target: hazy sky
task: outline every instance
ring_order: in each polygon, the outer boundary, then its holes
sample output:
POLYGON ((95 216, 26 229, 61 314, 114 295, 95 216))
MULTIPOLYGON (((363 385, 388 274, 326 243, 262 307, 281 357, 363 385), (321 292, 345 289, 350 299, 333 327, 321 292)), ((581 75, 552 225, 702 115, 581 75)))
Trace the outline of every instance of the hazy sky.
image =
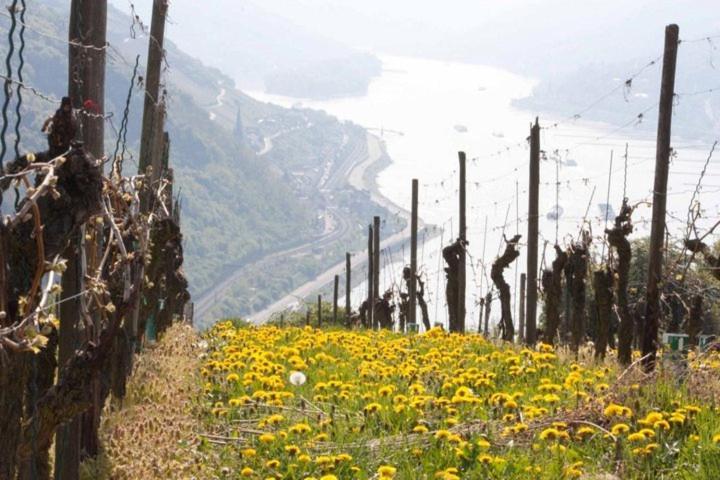
MULTIPOLYGON (((380 25, 393 24, 402 30, 402 24, 419 24, 448 33, 456 33, 510 19, 517 25, 534 29, 545 24, 548 35, 554 29, 566 30, 568 36, 583 28, 610 26, 614 23, 637 22, 637 27, 675 22, 684 23, 686 28, 695 30, 694 22, 701 26, 713 25, 720 30, 720 17, 717 13, 718 3, 714 0, 443 0, 205 0, 171 0, 171 15, 177 22, 177 27, 198 17, 205 18, 242 15, 243 6, 254 2, 258 7, 282 16, 300 25, 334 37, 357 35, 360 30, 369 41, 375 34, 369 21, 380 25), (347 29, 353 22, 357 28, 347 29)), ((149 22, 152 0, 132 0, 137 9, 149 22)), ((110 0, 118 7, 126 11, 131 0, 110 0)), ((420 40, 427 32, 416 31, 414 37, 420 40)))
MULTIPOLYGON (((542 68, 553 71, 571 69, 582 63, 611 62, 644 57, 662 50, 663 25, 674 22, 680 25, 682 38, 693 38, 720 33, 720 17, 716 0, 361 0, 171 0, 169 37, 189 53, 203 58, 221 54, 236 33, 244 32, 243 20, 257 23, 258 16, 283 17, 283 25, 294 25, 303 31, 347 45, 380 52, 499 64, 514 70, 536 72, 542 68)), ((149 25, 152 0, 133 0, 139 13, 149 25)), ((257 42, 275 42, 274 48, 282 48, 282 30, 257 42)), ((110 0, 119 8, 128 12, 130 0, 110 0)), ((224 62, 243 61, 228 57, 224 62)))

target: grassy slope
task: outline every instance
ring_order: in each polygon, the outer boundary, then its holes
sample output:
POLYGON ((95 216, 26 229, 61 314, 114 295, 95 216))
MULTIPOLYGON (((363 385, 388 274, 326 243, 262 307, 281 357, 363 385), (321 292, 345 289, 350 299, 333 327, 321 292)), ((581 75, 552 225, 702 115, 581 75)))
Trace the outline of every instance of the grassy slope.
POLYGON ((665 361, 656 376, 646 377, 638 369, 618 370, 612 358, 597 364, 586 351, 575 361, 564 351, 532 351, 515 346, 492 344, 476 335, 448 335, 435 331, 429 335, 401 336, 396 334, 268 327, 248 329, 224 322, 205 335, 207 343, 186 326, 174 326, 157 345, 141 355, 122 410, 109 409, 102 425, 104 455, 96 462, 84 465, 82 478, 263 478, 314 479, 375 478, 455 480, 459 478, 516 479, 674 479, 715 480, 720 474, 720 411, 718 407, 720 354, 691 355, 688 371, 680 360, 665 361), (290 384, 292 370, 301 371, 308 377, 304 384, 290 384), (649 430, 640 441, 632 433, 649 430))
POLYGON ((200 364, 201 344, 196 332, 186 325, 175 325, 168 330, 161 341, 154 347, 149 348, 139 357, 135 371, 128 385, 127 397, 120 409, 118 405, 109 406, 104 415, 101 428, 102 454, 96 461, 85 463, 82 467, 81 479, 107 479, 126 480, 147 479, 188 478, 197 468, 193 451, 197 443, 196 431, 199 426, 196 415, 196 398, 201 392, 198 370, 200 364))
POLYGON ((720 356, 713 354, 694 359, 688 367, 682 360, 666 361, 655 376, 647 377, 635 368, 625 372, 609 361, 596 363, 588 350, 575 362, 567 352, 544 349, 536 351, 489 343, 477 335, 451 336, 435 331, 429 335, 410 336, 382 333, 275 328, 237 329, 229 323, 219 324, 208 335, 211 351, 201 371, 205 377, 206 428, 215 435, 204 442, 200 451, 217 461, 216 470, 226 469, 231 476, 299 478, 496 479, 562 479, 566 478, 639 479, 717 479, 720 475, 720 412, 718 408, 720 356), (304 372, 308 382, 295 385, 288 380, 293 369, 304 372))

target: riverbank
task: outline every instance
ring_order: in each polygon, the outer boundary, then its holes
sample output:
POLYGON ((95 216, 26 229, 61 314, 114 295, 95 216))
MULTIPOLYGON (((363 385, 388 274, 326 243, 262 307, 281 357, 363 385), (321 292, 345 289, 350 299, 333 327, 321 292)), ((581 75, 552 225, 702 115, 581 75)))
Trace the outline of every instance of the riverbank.
MULTIPOLYGON (((410 212, 395 203, 381 193, 377 180, 379 174, 392 163, 382 139, 373 134, 367 133, 367 149, 365 157, 361 162, 355 164, 349 171, 346 178, 347 183, 357 191, 367 193, 372 202, 398 215, 405 223, 405 228, 389 237, 381 240, 381 248, 392 251, 400 248, 410 240, 410 212)), ((272 315, 297 305, 300 299, 304 299, 333 282, 335 275, 345 275, 345 261, 336 264, 321 273, 314 279, 300 286, 261 311, 251 315, 248 319, 251 323, 260 324, 266 322, 272 315)), ((354 272, 367 263, 367 256, 363 254, 352 255, 351 266, 354 272)), ((365 279, 355 276, 355 283, 361 283, 365 279)), ((419 220, 419 230, 426 227, 419 220)))

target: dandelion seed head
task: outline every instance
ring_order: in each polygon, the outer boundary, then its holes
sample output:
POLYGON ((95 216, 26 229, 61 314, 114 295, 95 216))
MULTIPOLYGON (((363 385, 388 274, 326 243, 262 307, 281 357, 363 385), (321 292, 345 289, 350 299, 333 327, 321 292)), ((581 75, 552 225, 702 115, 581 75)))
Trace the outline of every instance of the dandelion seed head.
POLYGON ((299 386, 305 384, 307 379, 306 375, 303 373, 298 371, 294 371, 292 372, 291 372, 289 377, 289 381, 292 385, 299 386))

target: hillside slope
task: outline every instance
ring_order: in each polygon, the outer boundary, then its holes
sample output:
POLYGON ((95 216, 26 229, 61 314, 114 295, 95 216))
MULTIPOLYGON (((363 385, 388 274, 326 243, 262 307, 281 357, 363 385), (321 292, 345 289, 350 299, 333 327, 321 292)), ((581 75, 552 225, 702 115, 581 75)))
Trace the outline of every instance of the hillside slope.
MULTIPOLYGON (((653 58, 648 56, 631 60, 602 62, 580 65, 572 72, 559 72, 540 81, 529 97, 516 101, 515 106, 537 112, 547 112, 566 117, 582 112, 583 119, 603 122, 620 126, 632 122, 636 131, 654 134, 657 127, 657 102, 660 94, 661 62, 657 56, 653 65, 649 65, 653 58), (644 117, 631 122, 642 111, 644 117), (642 72, 627 83, 630 75, 642 72), (594 108, 586 110, 590 104, 594 108)), ((687 140, 711 141, 717 138, 717 133, 720 128, 720 79, 715 65, 720 61, 720 56, 712 44, 696 42, 688 45, 681 45, 678 55, 675 90, 676 98, 673 108, 673 133, 687 140)))
MULTIPOLYGON (((324 215, 327 201, 320 191, 319 182, 327 167, 331 169, 346 155, 351 140, 365 133, 359 127, 341 122, 321 112, 295 109, 289 110, 256 101, 236 89, 232 80, 217 70, 209 68, 169 43, 167 49, 166 88, 168 92, 168 129, 171 140, 171 164, 175 170, 182 205, 186 248, 186 268, 194 296, 201 294, 243 264, 277 250, 312 240, 322 233, 325 227, 324 215)), ((68 3, 60 0, 49 0, 40 4, 29 4, 26 17, 25 83, 59 100, 66 90, 67 52, 65 38, 67 29, 68 3)), ((108 39, 112 47, 108 51, 106 110, 111 116, 106 125, 106 151, 112 154, 126 99, 135 56, 140 54, 140 66, 144 65, 147 40, 138 24, 120 11, 110 8, 109 13, 108 39)), ((24 90, 21 151, 43 149, 45 141, 40 132, 42 121, 58 106, 24 90)), ((242 292, 222 314, 248 314, 316 273, 321 258, 292 281, 272 284, 252 308, 242 292)), ((134 153, 138 150, 142 107, 140 86, 135 86, 131 103, 127 141, 130 155, 125 161, 125 169, 137 169, 134 153)), ((272 276, 272 271, 257 272, 259 281, 272 276)), ((354 218, 361 214, 348 205, 347 217, 354 218)), ((9 19, 1 17, 0 28, 7 33, 9 19)), ((0 51, 5 55, 6 44, 0 51)))

